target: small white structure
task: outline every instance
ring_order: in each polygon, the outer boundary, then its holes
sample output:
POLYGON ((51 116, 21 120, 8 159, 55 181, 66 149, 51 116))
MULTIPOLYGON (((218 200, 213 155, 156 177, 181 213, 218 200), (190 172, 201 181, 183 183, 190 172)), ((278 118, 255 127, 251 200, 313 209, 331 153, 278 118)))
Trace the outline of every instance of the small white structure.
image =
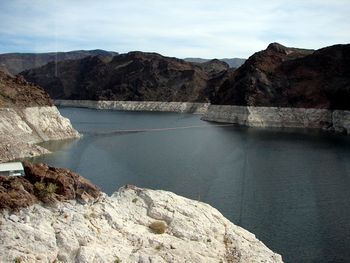
POLYGON ((23 176, 25 175, 23 166, 21 162, 13 162, 9 163, 0 163, 0 175, 7 176, 23 176))

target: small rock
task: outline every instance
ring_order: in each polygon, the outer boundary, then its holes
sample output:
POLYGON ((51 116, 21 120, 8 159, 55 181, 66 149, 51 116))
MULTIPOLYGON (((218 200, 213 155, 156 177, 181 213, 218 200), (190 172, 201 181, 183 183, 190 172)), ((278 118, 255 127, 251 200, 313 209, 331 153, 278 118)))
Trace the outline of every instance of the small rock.
POLYGON ((14 222, 18 222, 19 220, 18 216, 17 216, 13 214, 9 217, 10 220, 14 222))
POLYGON ((24 217, 23 222, 25 223, 29 223, 30 221, 30 217, 28 215, 24 217))

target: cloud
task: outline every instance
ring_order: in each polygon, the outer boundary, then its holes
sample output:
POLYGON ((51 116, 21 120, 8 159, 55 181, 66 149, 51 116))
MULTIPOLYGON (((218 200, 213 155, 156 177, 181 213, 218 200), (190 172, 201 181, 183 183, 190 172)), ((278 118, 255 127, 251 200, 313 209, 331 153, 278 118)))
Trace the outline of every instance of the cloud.
POLYGON ((8 52, 25 51, 29 52, 64 51, 76 49, 92 49, 99 48, 121 52, 127 52, 133 50, 152 51, 171 56, 184 57, 247 57, 256 51, 263 49, 271 42, 280 42, 285 45, 309 48, 317 48, 338 43, 350 43, 349 25, 350 27, 350 1, 346 0, 329 1, 321 0, 296 1, 274 0, 267 1, 249 0, 242 1, 226 0, 217 1, 205 0, 179 0, 175 1, 165 0, 102 1, 58 0, 54 1, 36 0, 10 0, 0 2, 0 52, 8 52))

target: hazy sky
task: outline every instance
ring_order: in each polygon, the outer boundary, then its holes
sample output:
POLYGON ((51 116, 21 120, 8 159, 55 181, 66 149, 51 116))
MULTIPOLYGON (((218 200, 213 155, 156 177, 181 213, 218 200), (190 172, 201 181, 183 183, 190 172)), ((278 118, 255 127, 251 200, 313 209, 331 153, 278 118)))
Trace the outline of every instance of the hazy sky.
POLYGON ((350 0, 245 0, 241 1, 231 0, 108 0, 84 1, 80 0, 0 0, 0 53, 11 52, 33 52, 64 51, 80 49, 103 49, 116 51, 121 53, 136 50, 157 52, 167 56, 216 58, 231 57, 247 57, 256 51, 264 49, 271 42, 278 42, 287 46, 310 48, 318 48, 338 43, 350 43, 350 0))

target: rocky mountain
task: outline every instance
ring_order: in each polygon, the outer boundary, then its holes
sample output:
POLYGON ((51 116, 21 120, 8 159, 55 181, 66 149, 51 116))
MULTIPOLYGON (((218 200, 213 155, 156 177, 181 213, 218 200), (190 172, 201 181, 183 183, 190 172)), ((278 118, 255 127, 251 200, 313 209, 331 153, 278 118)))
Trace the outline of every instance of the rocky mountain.
POLYGON ((350 110, 350 44, 344 45, 336 45, 320 49, 315 51, 285 47, 277 43, 271 43, 266 50, 258 52, 253 55, 239 68, 235 71, 230 73, 230 77, 219 87, 215 98, 211 101, 215 104, 262 106, 290 107, 307 108, 320 108, 350 110))
MULTIPOLYGON (((247 59, 239 58, 221 58, 223 59, 219 59, 219 60, 228 64, 230 68, 237 68, 241 66, 246 60, 247 59)), ((184 60, 189 62, 196 63, 204 63, 210 61, 210 59, 196 58, 192 58, 188 57, 190 58, 184 58, 184 60)))
POLYGON ((18 76, 14 77, 1 70, 0 71, 0 108, 9 107, 22 107, 45 106, 52 106, 53 102, 47 93, 40 87, 34 84, 27 82, 22 76, 18 76))
POLYGON ((52 62, 39 68, 28 70, 20 73, 29 81, 39 84, 55 99, 113 100, 142 101, 177 101, 208 102, 215 93, 215 87, 220 86, 220 84, 229 70, 229 66, 225 63, 218 60, 212 60, 202 64, 196 65, 177 58, 165 57, 155 53, 131 52, 130 53, 114 56, 112 60, 99 56, 89 57, 77 60, 67 60, 56 63, 52 62))
POLYGON ((80 59, 89 56, 95 56, 97 55, 107 57, 112 57, 119 53, 108 51, 100 50, 81 50, 66 52, 60 52, 38 53, 12 53, 0 54, 0 66, 5 66, 11 74, 17 74, 25 70, 34 68, 39 67, 53 61, 61 61, 71 59, 80 59))

